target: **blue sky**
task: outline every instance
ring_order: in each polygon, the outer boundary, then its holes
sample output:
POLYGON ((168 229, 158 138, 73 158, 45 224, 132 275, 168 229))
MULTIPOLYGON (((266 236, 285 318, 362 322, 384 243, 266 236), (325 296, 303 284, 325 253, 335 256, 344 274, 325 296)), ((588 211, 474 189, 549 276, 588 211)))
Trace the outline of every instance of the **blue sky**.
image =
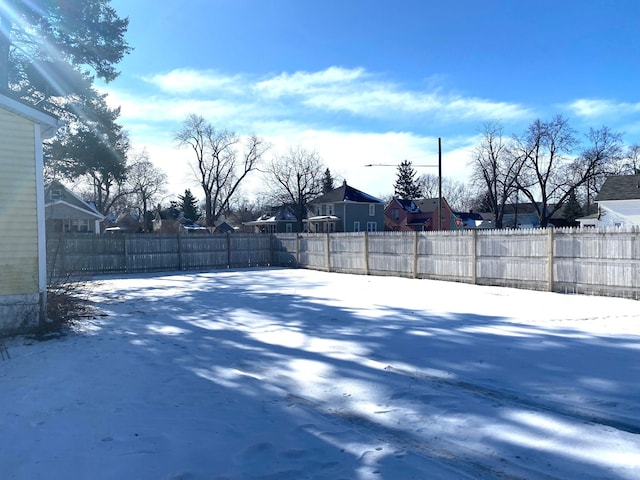
MULTIPOLYGON (((169 193, 181 193, 188 187, 198 192, 189 172, 190 152, 176 148, 172 137, 188 113, 197 113, 219 128, 233 129, 240 135, 255 133, 273 143, 270 155, 282 154, 295 145, 317 151, 335 175, 369 194, 380 196, 392 194, 395 168, 364 168, 365 163, 396 164, 407 158, 417 165, 437 163, 437 138, 443 138, 443 176, 466 181, 473 147, 484 122, 501 121, 507 135, 521 133, 532 121, 563 113, 580 133, 605 125, 623 133, 626 144, 640 143, 640 2, 634 0, 476 1, 350 0, 194 0, 188 1, 112 0, 111 5, 130 22, 127 38, 134 51, 120 63, 121 76, 106 87, 112 105, 122 107, 121 121, 130 133, 135 150, 148 149, 151 159, 170 176, 169 193)), ((263 179, 256 175, 246 186, 248 196, 259 190, 263 179)), ((435 169, 419 167, 418 173, 437 173, 435 169)))

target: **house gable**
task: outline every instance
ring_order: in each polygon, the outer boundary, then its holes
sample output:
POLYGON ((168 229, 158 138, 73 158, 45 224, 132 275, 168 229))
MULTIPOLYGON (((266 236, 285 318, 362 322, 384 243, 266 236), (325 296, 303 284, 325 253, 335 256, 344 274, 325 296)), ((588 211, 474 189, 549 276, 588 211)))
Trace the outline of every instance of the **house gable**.
POLYGON ((366 231, 381 231, 384 227, 384 205, 382 200, 348 185, 345 180, 341 186, 315 198, 310 203, 310 216, 307 220, 307 229, 312 232, 343 232, 366 231))
POLYGON ((46 227, 48 233, 73 232, 81 232, 100 233, 100 223, 105 217, 96 210, 94 206, 83 200, 70 190, 58 181, 53 181, 45 187, 45 205, 46 227))
POLYGON ((581 225, 594 225, 608 227, 614 227, 630 225, 640 225, 640 175, 628 175, 626 176, 611 176, 606 179, 595 200, 598 205, 598 212, 596 215, 596 222, 592 219, 581 219, 581 225))

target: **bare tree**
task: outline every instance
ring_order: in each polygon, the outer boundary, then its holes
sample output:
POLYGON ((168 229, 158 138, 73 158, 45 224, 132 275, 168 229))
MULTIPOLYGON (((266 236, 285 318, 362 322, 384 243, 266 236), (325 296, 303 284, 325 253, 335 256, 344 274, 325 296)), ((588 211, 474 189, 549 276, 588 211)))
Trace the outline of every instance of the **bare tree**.
MULTIPOLYGON (((446 177, 442 177, 442 194, 454 211, 462 211, 469 210, 474 202, 468 187, 464 182, 458 181, 446 177)), ((437 198, 439 195, 439 180, 438 175, 429 173, 421 175, 418 179, 418 183, 421 189, 420 194, 423 198, 437 198)))
POLYGON ((287 154, 279 156, 273 159, 267 172, 274 181, 273 195, 276 200, 285 203, 290 203, 294 206, 297 222, 297 231, 301 232, 303 228, 303 217, 305 209, 309 201, 322 192, 324 172, 325 168, 319 155, 316 151, 309 151, 299 146, 291 148, 287 154))
POLYGON ((502 228, 505 206, 509 198, 517 191, 517 181, 522 169, 524 155, 519 158, 511 154, 508 142, 504 139, 502 126, 498 123, 488 123, 483 126, 483 137, 475 151, 472 164, 472 181, 476 185, 485 205, 490 208, 491 213, 495 216, 495 228, 502 228))
POLYGON ((579 178, 574 180, 577 184, 575 190, 582 189, 586 192, 585 211, 590 213, 592 200, 600 189, 609 175, 621 175, 631 173, 631 169, 626 165, 622 148, 622 135, 611 131, 608 127, 604 126, 598 130, 590 129, 586 137, 588 143, 586 148, 581 154, 580 158, 574 162, 580 168, 572 170, 572 174, 578 172, 585 176, 584 180, 579 178))
POLYGON ((151 219, 149 215, 149 206, 153 205, 159 195, 164 194, 167 181, 167 175, 156 167, 149 159, 148 153, 145 148, 141 153, 133 155, 133 162, 129 168, 128 178, 129 190, 134 196, 141 216, 144 220, 144 231, 150 231, 151 219))
POLYGON ((519 190, 531 201, 538 215, 540 226, 546 227, 554 213, 558 211, 575 190, 597 180, 607 173, 612 161, 620 154, 621 134, 612 132, 606 127, 596 130, 591 129, 587 136, 587 145, 576 158, 575 154, 580 142, 575 132, 564 117, 558 115, 548 122, 534 121, 523 135, 514 139, 516 156, 523 161, 523 170, 518 179, 519 190))
POLYGON ((624 161, 625 159, 623 174, 627 174, 636 175, 640 174, 640 144, 635 144, 630 146, 624 156, 624 161))
POLYGON ((264 153, 270 147, 259 137, 252 135, 247 138, 243 153, 239 152, 240 139, 234 132, 227 130, 217 130, 201 116, 190 114, 185 120, 181 129, 175 134, 175 138, 180 146, 192 148, 195 156, 195 161, 192 167, 196 179, 202 188, 205 198, 205 220, 207 226, 212 226, 219 215, 229 208, 230 202, 242 181, 246 178, 249 173, 257 169, 264 153))

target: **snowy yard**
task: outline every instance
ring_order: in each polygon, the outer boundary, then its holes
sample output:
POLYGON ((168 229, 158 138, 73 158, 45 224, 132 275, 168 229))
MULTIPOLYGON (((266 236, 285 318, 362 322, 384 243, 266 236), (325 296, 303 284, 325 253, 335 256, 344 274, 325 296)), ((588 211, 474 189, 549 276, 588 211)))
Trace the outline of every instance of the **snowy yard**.
POLYGON ((100 278, 93 282, 88 297, 101 313, 61 339, 39 342, 17 337, 6 342, 12 359, 0 362, 0 478, 28 480, 299 479, 640 479, 640 303, 632 300, 578 296, 400 278, 345 275, 305 270, 253 269, 100 278))

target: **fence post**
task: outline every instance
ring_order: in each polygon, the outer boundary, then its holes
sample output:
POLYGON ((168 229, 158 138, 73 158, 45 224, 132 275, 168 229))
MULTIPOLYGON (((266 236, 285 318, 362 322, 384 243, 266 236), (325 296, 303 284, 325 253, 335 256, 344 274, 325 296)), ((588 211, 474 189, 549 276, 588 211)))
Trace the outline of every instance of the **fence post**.
POLYGON ((324 235, 326 235, 326 241, 325 245, 326 251, 326 268, 329 273, 331 271, 330 254, 330 241, 329 232, 328 232, 324 235))
POLYGON ((61 258, 61 266, 60 268, 61 272, 60 276, 63 277, 68 274, 67 270, 66 253, 66 237, 65 232, 63 227, 59 240, 58 251, 62 253, 60 254, 61 258))
POLYGON ((296 248, 295 252, 296 254, 295 258, 296 264, 296 268, 299 267, 300 261, 300 233, 295 233, 296 238, 295 247, 296 248))
POLYGON ((413 279, 418 278, 418 231, 416 230, 414 234, 413 249, 413 279))
POLYGON ((177 245, 178 265, 178 270, 181 271, 183 270, 183 258, 182 251, 181 232, 179 227, 177 235, 177 245))
POLYGON ((471 261, 471 278, 472 284, 477 284, 477 230, 473 228, 472 233, 472 238, 471 261))
POLYGON ((227 259, 227 268, 230 269, 231 267, 231 241, 230 232, 226 232, 226 239, 227 259))
POLYGON ((129 273, 129 244, 128 239, 129 235, 125 233, 123 236, 124 248, 124 267, 125 273, 129 273))
POLYGON ((369 275, 369 258, 368 237, 368 233, 366 230, 364 233, 363 231, 364 239, 364 257, 365 271, 365 275, 369 275))
POLYGON ((548 260, 547 269, 547 274, 548 282, 547 287, 549 292, 553 292, 554 284, 553 278, 554 262, 554 253, 553 249, 554 243, 554 235, 553 228, 547 226, 547 262, 548 260))

